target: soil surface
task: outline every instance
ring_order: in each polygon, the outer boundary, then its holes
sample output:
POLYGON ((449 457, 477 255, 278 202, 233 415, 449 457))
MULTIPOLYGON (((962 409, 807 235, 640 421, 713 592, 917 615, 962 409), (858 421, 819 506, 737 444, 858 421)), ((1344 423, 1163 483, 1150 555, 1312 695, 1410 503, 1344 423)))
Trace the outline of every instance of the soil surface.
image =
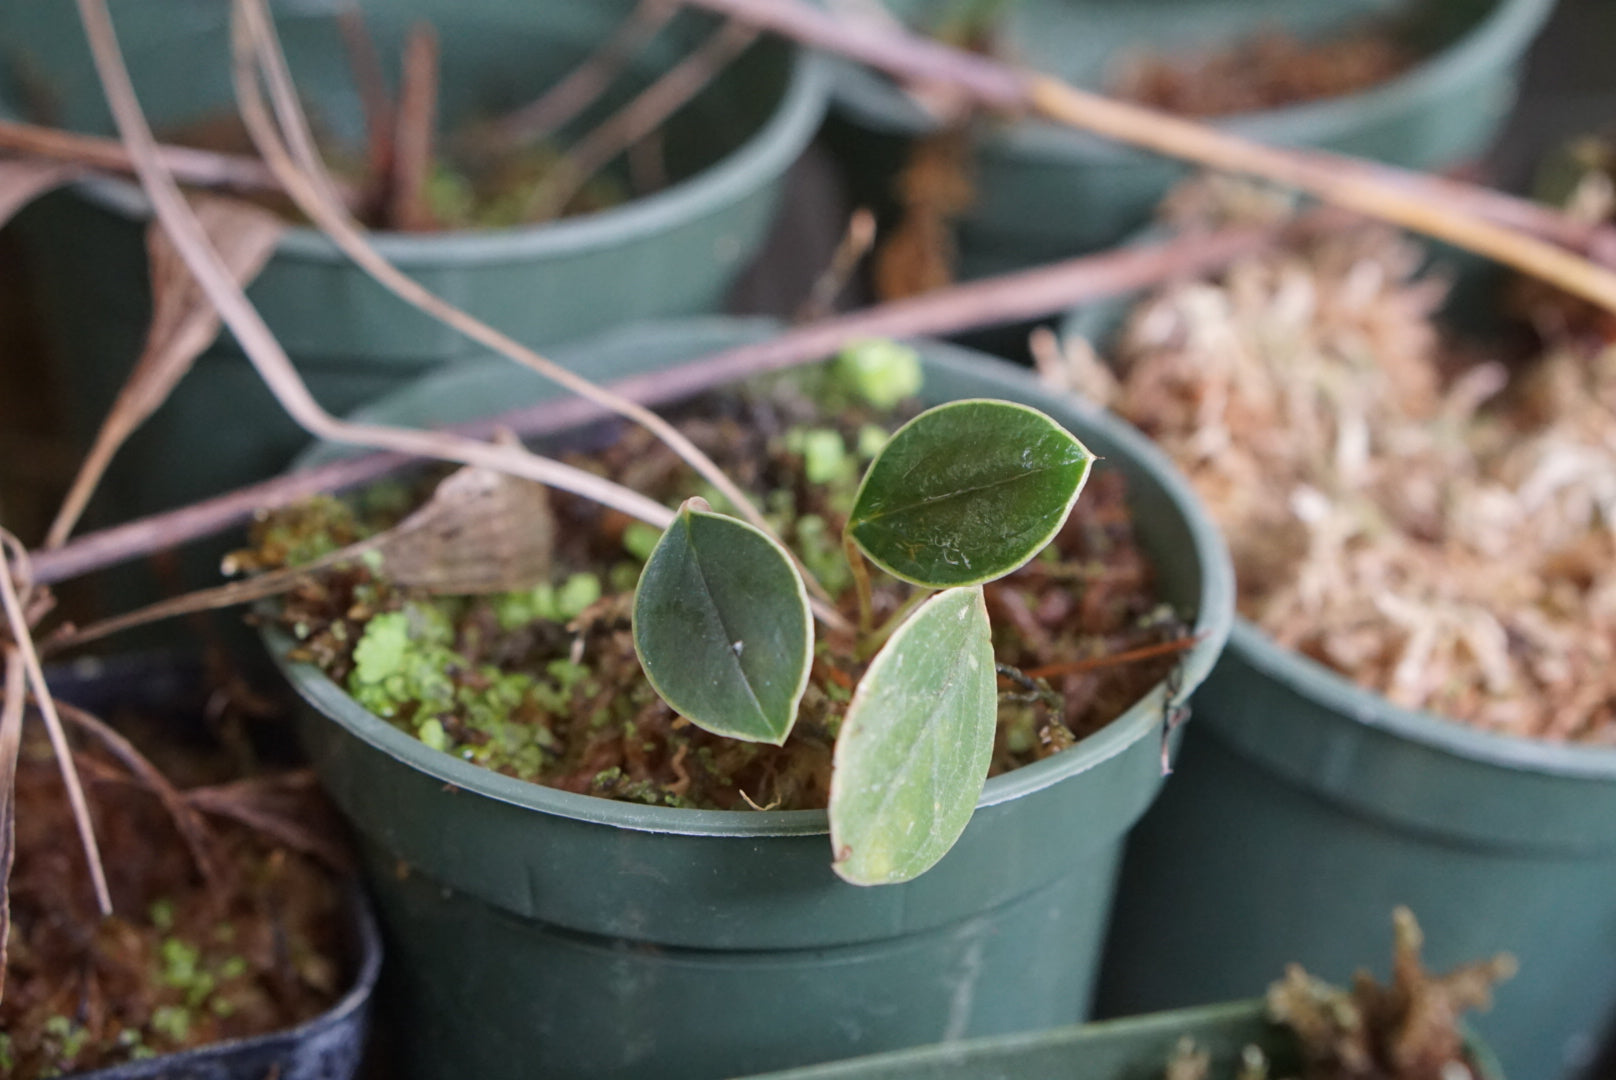
MULTIPOLYGON (((11 924, 0 1013, 0 1075, 21 1080, 63 1075, 291 1027, 324 1012, 348 986, 343 903, 332 871, 309 856, 233 821, 192 812, 195 831, 189 845, 158 798, 127 767, 96 745, 75 753, 105 861, 115 915, 100 917, 60 776, 42 732, 24 742, 17 777, 16 858, 10 882, 11 924)), ((328 829, 325 819, 303 816, 312 785, 280 779, 250 790, 209 787, 214 800, 255 808, 292 828, 328 829)), ((218 756, 183 773, 210 779, 218 773, 218 756)))
POLYGON ((1364 28, 1316 42, 1307 42, 1281 31, 1266 31, 1221 48, 1194 53, 1136 56, 1125 64, 1109 88, 1111 95, 1185 116, 1210 117, 1265 110, 1359 92, 1389 80, 1411 67, 1419 57, 1387 29, 1364 28))
MULTIPOLYGON (((709 808, 817 808, 826 805, 834 739, 853 687, 864 670, 851 642, 821 630, 816 662, 796 726, 783 748, 707 735, 675 714, 657 697, 639 669, 628 622, 634 584, 656 533, 587 501, 556 492, 551 499, 557 541, 552 578, 529 591, 481 597, 431 597, 392 586, 365 564, 350 565, 296 589, 281 606, 275 620, 300 640, 292 655, 315 663, 374 711, 431 745, 508 774, 561 789, 654 804, 709 808)), ((1113 720, 1172 671, 1186 631, 1179 617, 1157 597, 1151 567, 1136 543, 1120 475, 1098 467, 1061 536, 1025 568, 986 588, 998 659, 1026 674, 1004 679, 994 774, 1058 753, 1113 720), (1158 651, 1128 662, 1132 651, 1158 651)), ((915 409, 879 412, 856 404, 822 371, 700 401, 678 414, 679 427, 755 497, 783 536, 851 615, 857 607, 839 537, 864 467, 880 441, 915 409)), ((389 504, 394 516, 327 500, 261 522, 253 561, 262 566, 307 560, 392 521, 403 508, 394 490, 369 493, 370 506, 389 504)), ((702 487, 673 455, 641 430, 617 428, 595 453, 570 458, 671 505, 698 493, 722 510, 723 497, 702 487)), ((874 571, 877 620, 897 610, 910 588, 874 571)))

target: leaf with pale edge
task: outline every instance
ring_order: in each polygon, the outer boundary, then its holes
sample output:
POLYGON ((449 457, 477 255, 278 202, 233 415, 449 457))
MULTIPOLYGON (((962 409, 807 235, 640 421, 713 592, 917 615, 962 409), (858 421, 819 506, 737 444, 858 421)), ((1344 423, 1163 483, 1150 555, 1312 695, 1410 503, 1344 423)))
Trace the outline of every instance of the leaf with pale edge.
POLYGON ((892 636, 857 686, 836 742, 829 805, 835 872, 853 884, 870 885, 908 881, 931 867, 951 848, 968 823, 986 779, 996 731, 997 695, 994 657, 982 587, 943 591, 922 605, 892 636))
POLYGON ((748 741, 782 744, 791 730, 806 686, 813 648, 813 622, 805 587, 788 553, 774 540, 746 522, 711 512, 700 499, 687 501, 653 550, 641 576, 634 600, 633 637, 642 666, 654 688, 672 708, 698 727, 717 734, 748 741))
POLYGON ((847 526, 858 547, 878 566, 900 579, 935 588, 973 585, 999 578, 1027 562, 1058 533, 1086 480, 1094 457, 1080 442, 1051 418, 1030 407, 996 400, 963 400, 929 409, 898 430, 866 472, 847 526))

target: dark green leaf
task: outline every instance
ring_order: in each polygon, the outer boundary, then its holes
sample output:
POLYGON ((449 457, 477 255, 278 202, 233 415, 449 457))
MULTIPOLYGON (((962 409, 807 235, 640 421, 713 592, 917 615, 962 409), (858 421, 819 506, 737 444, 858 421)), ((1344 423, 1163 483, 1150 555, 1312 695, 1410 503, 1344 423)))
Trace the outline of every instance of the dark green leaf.
POLYGON ((894 633, 857 686, 836 742, 829 807, 836 873, 854 884, 884 884, 910 880, 932 866, 949 850, 967 824, 983 787, 991 758, 997 718, 995 665, 982 587, 943 591, 925 603, 894 633))
POLYGON ((1034 556, 1060 529, 1088 475, 1094 456, 1058 423, 1035 409, 1003 401, 964 400, 927 410, 896 433, 865 474, 847 527, 861 550, 881 568, 901 579, 934 588, 979 584, 1007 574, 1034 556))
POLYGON ((687 501, 653 550, 637 585, 633 615, 633 638, 641 663, 654 688, 673 709, 704 730, 747 741, 783 744, 794 722, 812 659, 813 625, 805 588, 787 552, 777 542, 747 523, 709 511, 701 499, 687 501))

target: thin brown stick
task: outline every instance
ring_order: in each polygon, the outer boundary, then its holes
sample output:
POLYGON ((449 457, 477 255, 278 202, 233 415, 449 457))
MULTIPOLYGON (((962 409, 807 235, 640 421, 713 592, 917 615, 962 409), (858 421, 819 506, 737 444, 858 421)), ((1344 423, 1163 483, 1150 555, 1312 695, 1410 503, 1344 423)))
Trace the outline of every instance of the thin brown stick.
POLYGON ((393 173, 394 139, 394 104, 383 73, 378 52, 361 9, 357 4, 342 9, 336 16, 338 25, 360 99, 365 121, 367 190, 359 212, 366 217, 379 212, 386 202, 386 184, 393 173))
POLYGON ((876 234, 876 223, 873 212, 861 206, 850 217, 848 225, 828 264, 813 283, 806 298, 798 310, 796 322, 807 322, 823 318, 832 313, 836 300, 861 262, 873 246, 876 234))
MULTIPOLYGON (((83 135, 51 128, 0 119, 0 150, 32 155, 129 175, 135 171, 128 152, 117 139, 83 135)), ((247 191, 280 191, 279 182, 263 162, 255 158, 175 146, 161 146, 158 151, 166 167, 180 182, 197 187, 216 187, 247 191)), ((344 190, 345 198, 352 198, 352 190, 344 190)))
POLYGON ((595 102, 606 89, 674 15, 678 5, 670 0, 642 0, 630 14, 594 52, 536 100, 496 121, 483 136, 489 149, 498 150, 501 143, 507 146, 536 141, 551 136, 595 102))
POLYGON ((170 817, 187 848, 198 871, 210 882, 218 880, 218 868, 210 849, 211 840, 205 823, 180 792, 127 738, 87 711, 62 701, 55 704, 62 716, 97 740, 139 783, 156 797, 170 817))
POLYGON ((110 106, 156 212, 180 254, 263 379, 291 418, 315 437, 490 468, 577 493, 663 528, 671 520, 672 512, 657 502, 585 471, 511 447, 458 438, 447 434, 340 421, 326 412, 312 396, 286 354, 232 276, 157 155, 155 143, 128 76, 104 0, 79 0, 79 8, 110 106))
POLYGON ((1171 640, 1120 652, 1078 660, 1056 663, 1026 670, 1023 674, 1033 679, 1047 679, 1067 676, 1174 654, 1187 650, 1202 641, 1199 635, 1171 640))
POLYGON ((5 652, 4 698, 0 705, 0 1000, 3 1000, 10 924, 9 881, 14 859, 15 849, 16 770, 19 759, 26 687, 26 677, 20 651, 8 648, 5 652))
POLYGON ((26 552, 10 533, 0 530, 0 596, 12 640, 12 647, 20 657, 28 682, 39 708, 58 764, 87 861, 92 885, 100 911, 104 916, 113 914, 112 902, 90 812, 65 733, 43 673, 24 611, 24 604, 13 582, 14 571, 24 581, 28 581, 26 552))
MULTIPOLYGON (((737 346, 672 370, 628 378, 609 384, 612 392, 645 405, 664 404, 756 374, 820 359, 854 341, 879 337, 906 338, 936 336, 1048 316, 1087 301, 1124 294, 1171 278, 1208 273, 1273 241, 1276 229, 1233 228, 1077 258, 1042 268, 953 286, 922 296, 876 306, 788 330, 765 342, 737 346)), ((87 534, 56 550, 33 553, 33 572, 42 584, 57 583, 217 533, 250 519, 258 510, 280 508, 316 494, 345 490, 380 479, 410 464, 408 455, 387 453, 348 458, 262 482, 182 508, 87 534)), ((487 438, 502 427, 528 438, 548 435, 611 415, 608 409, 579 398, 550 398, 532 406, 447 429, 470 438, 487 438)))
POLYGON ((1301 190, 1334 205, 1408 228, 1504 263, 1616 312, 1616 273, 1551 244, 1495 224, 1415 186, 1388 183, 1382 176, 1258 143, 1197 122, 1084 91, 1050 76, 1019 71, 988 57, 959 50, 897 30, 883 31, 864 23, 849 24, 800 0, 692 0, 694 4, 853 58, 901 78, 949 84, 971 94, 980 105, 1012 112, 1031 112, 1063 125, 1214 169, 1254 176, 1301 190))
POLYGON ((420 231, 432 228, 435 223, 425 201, 425 188, 432 163, 437 111, 439 72, 439 50, 437 36, 429 24, 417 23, 411 29, 404 53, 402 84, 396 120, 387 224, 402 231, 420 231))
POLYGON ((759 32, 741 24, 726 23, 698 47, 590 133, 581 138, 537 188, 529 200, 524 215, 526 220, 541 221, 559 217, 586 184, 617 156, 655 130, 711 82, 757 38, 759 32))

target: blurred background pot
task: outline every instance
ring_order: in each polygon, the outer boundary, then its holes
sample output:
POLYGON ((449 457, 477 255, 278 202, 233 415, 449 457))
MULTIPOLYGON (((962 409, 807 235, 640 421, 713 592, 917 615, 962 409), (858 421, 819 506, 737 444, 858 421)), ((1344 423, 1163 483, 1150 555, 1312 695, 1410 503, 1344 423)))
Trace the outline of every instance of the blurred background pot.
MULTIPOLYGON (((910 884, 875 888, 849 886, 832 872, 824 811, 721 812, 653 807, 593 798, 517 781, 435 750, 368 712, 317 669, 280 661, 308 705, 304 737, 328 790, 356 827, 393 952, 390 978, 405 1066, 412 1077, 506 1076, 714 1078, 953 1038, 1053 1026, 1086 1016, 1123 837, 1160 788, 1164 721, 1169 704, 1196 686, 1219 649, 1233 602, 1227 553, 1176 473, 1127 425, 1042 389, 1025 373, 964 350, 923 343, 927 398, 1000 397, 1037 404, 1071 427, 1109 466, 1125 473, 1141 544, 1156 563, 1161 593, 1193 617, 1201 640, 1186 656, 1175 688, 1160 683, 1125 714, 1069 751, 989 781, 970 828, 944 861, 910 884)), ((552 393, 543 380, 507 364, 487 363, 429 378, 360 414, 393 423, 436 424, 487 414, 552 393)), ((767 335, 773 324, 713 319, 653 325, 565 349, 563 358, 607 377, 628 375, 767 335)), ((281 658, 291 643, 271 633, 269 650, 281 658)), ((339 452, 321 447, 304 463, 339 452)))

